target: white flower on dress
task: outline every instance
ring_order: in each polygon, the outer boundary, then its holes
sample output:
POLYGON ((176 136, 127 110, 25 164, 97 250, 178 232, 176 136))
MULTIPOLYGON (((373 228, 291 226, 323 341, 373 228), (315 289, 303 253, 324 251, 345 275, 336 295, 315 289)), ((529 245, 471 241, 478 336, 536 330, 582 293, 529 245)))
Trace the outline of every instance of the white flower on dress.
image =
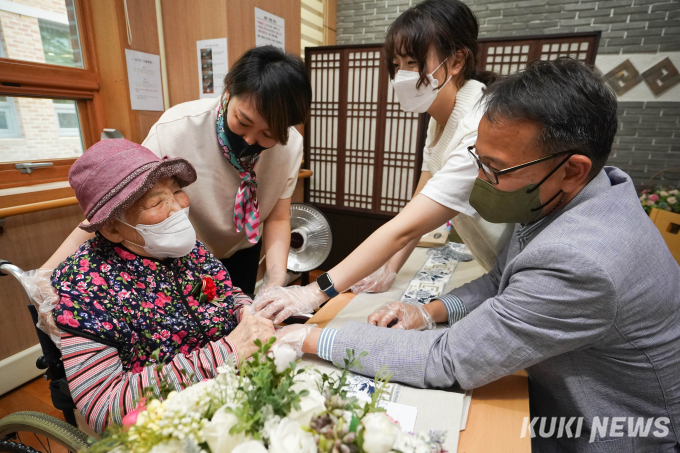
POLYGON ((285 417, 269 432, 270 439, 269 450, 272 453, 316 453, 317 449, 312 434, 303 430, 298 422, 285 417))
POLYGON ((232 451, 232 453, 268 453, 268 451, 260 441, 254 440, 250 440, 235 447, 232 451))
POLYGON ((203 435, 212 453, 231 453, 237 445, 251 439, 242 432, 234 435, 229 434, 230 429, 238 423, 238 418, 233 414, 227 410, 229 406, 225 405, 216 411, 211 421, 207 423, 203 430, 203 435))
POLYGON ((297 421, 302 426, 309 426, 313 416, 325 411, 325 397, 315 389, 311 388, 306 390, 310 393, 306 396, 301 397, 300 406, 300 410, 293 409, 289 415, 288 413, 288 418, 297 421))
POLYGON ((391 450, 401 433, 401 431, 397 423, 393 422, 385 413, 370 413, 363 418, 361 422, 365 429, 364 434, 364 441, 363 448, 368 453, 386 453, 391 450))

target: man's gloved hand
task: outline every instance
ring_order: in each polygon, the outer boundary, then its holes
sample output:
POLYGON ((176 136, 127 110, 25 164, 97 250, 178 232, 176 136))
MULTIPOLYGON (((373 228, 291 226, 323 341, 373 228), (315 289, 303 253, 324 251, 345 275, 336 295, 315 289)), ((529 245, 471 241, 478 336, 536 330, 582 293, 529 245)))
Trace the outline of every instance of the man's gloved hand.
POLYGON ((275 335, 277 339, 273 347, 274 352, 275 350, 285 345, 290 346, 296 353, 296 359, 301 358, 303 354, 302 349, 304 342, 313 329, 318 326, 315 324, 294 324, 283 327, 276 332, 275 335))
POLYGON ((423 305, 417 303, 397 302, 392 302, 382 306, 368 316, 368 322, 376 326, 383 327, 389 327, 408 330, 430 330, 436 328, 436 323, 431 316, 425 309, 423 305))
POLYGON ((321 305, 328 298, 326 294, 319 289, 315 282, 305 286, 275 287, 265 289, 259 292, 256 297, 253 305, 256 315, 272 320, 274 324, 279 324, 291 316, 310 313, 321 305))
POLYGON ((361 292, 376 293, 384 292, 389 289, 396 278, 397 273, 392 270, 389 261, 373 273, 358 282, 349 289, 354 293, 357 294, 361 292))

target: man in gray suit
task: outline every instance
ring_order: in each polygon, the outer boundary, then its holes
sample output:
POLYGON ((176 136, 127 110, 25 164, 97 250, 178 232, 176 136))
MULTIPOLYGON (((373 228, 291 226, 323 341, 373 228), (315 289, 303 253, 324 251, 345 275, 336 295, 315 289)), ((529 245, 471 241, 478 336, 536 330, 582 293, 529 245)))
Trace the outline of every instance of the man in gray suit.
POLYGON ((470 152, 481 170, 469 201, 482 217, 492 222, 516 223, 515 234, 491 272, 422 307, 396 302, 369 316, 370 324, 347 323, 340 329, 312 329, 304 342, 303 349, 341 366, 347 349, 369 352, 362 374, 373 375, 387 365, 393 380, 424 388, 447 388, 458 382, 463 389, 475 388, 525 368, 529 376, 531 416, 548 417, 531 425, 537 436, 532 440, 533 452, 680 452, 680 269, 654 225, 642 209, 631 178, 619 169, 605 166, 617 128, 616 98, 601 78, 586 66, 569 58, 550 62, 533 62, 523 71, 492 84, 484 95, 487 111, 480 124, 477 144, 470 152), (550 430, 551 417, 583 417, 580 438, 550 430), (450 328, 417 332, 436 323, 449 322, 450 328))

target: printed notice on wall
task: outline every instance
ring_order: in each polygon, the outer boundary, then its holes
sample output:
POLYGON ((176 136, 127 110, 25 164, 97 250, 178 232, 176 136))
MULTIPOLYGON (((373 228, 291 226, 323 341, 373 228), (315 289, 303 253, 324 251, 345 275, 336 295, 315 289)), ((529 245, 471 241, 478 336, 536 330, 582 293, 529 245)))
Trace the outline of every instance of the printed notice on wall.
POLYGON ((199 88, 200 98, 209 98, 218 97, 222 94, 224 78, 228 71, 228 63, 227 42, 227 38, 214 39, 197 41, 197 50, 199 81, 199 88))
POLYGON ((130 93, 131 107, 134 110, 164 111, 163 97, 161 80, 160 57, 156 55, 125 49, 126 56, 128 80, 130 93))
POLYGON ((272 45, 285 50, 285 20, 282 18, 255 7, 255 20, 256 46, 272 45))

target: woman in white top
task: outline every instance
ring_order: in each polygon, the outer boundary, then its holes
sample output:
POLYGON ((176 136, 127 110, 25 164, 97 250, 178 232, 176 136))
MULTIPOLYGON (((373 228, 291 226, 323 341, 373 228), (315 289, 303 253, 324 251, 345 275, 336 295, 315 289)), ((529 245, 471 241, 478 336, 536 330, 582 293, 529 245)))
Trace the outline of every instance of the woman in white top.
MULTIPOLYGON (((268 285, 282 285, 286 284, 286 268, 290 237, 290 199, 295 187, 302 157, 303 136, 292 126, 306 122, 311 107, 311 85, 302 60, 270 45, 249 50, 233 65, 225 78, 225 90, 221 97, 187 102, 168 109, 151 129, 143 145, 160 157, 183 157, 196 167, 198 179, 186 192, 193 201, 189 215, 198 237, 217 258, 228 268, 233 284, 247 293, 253 293, 261 247, 265 250, 268 285)), ((91 236, 77 228, 45 266, 60 262, 91 236)))
POLYGON ((416 246, 420 237, 451 219, 456 230, 483 266, 490 269, 495 262, 495 257, 508 240, 512 228, 506 225, 493 225, 481 219, 469 203, 469 196, 479 171, 467 148, 475 143, 483 109, 478 103, 486 84, 493 80, 493 74, 476 72, 476 62, 478 26, 475 16, 465 4, 457 0, 427 0, 403 12, 388 29, 385 45, 388 69, 396 94, 403 109, 410 112, 428 112, 432 118, 429 126, 421 176, 413 198, 396 217, 375 232, 344 260, 307 287, 272 288, 258 295, 255 308, 263 315, 278 322, 293 314, 310 311, 324 301, 356 283, 355 290, 385 291, 392 283, 396 275, 416 246))

